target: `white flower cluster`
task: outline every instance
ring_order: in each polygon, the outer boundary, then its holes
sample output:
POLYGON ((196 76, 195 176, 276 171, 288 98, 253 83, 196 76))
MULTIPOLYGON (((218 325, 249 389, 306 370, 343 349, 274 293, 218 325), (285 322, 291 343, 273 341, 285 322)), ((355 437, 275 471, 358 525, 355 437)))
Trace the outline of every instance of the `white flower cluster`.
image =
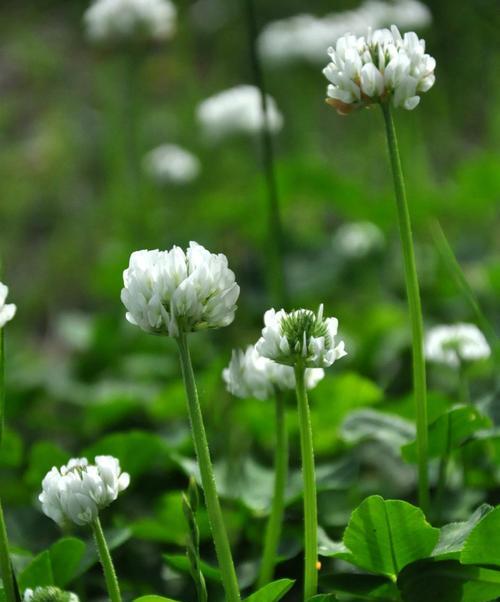
POLYGON ((177 12, 173 3, 169 0, 95 0, 84 14, 84 21, 88 38, 93 42, 111 44, 133 41, 152 41, 159 42, 170 38, 175 33, 177 12))
POLYGON ((427 333, 425 341, 425 354, 428 360, 434 362, 447 364, 453 367, 458 367, 462 362, 475 361, 488 358, 491 354, 491 350, 483 334, 474 324, 460 323, 452 325, 442 325, 434 327, 427 333))
POLYGON ((42 482, 42 492, 39 496, 43 512, 58 524, 63 525, 68 522, 80 525, 88 524, 97 518, 98 511, 117 499, 119 493, 128 487, 130 480, 129 474, 121 472, 119 460, 111 456, 96 456, 94 465, 90 465, 86 458, 71 459, 67 464, 58 469, 54 467, 48 472, 42 482))
POLYGON ((8 294, 8 287, 4 284, 0 282, 0 328, 4 327, 6 323, 13 319, 16 313, 17 309, 16 304, 7 304, 6 301, 8 294))
POLYGON ((412 110, 420 103, 419 93, 427 92, 433 85, 435 80, 434 71, 436 63, 435 59, 425 52, 425 41, 420 39, 414 32, 405 33, 403 38, 395 25, 389 29, 369 31, 366 37, 358 37, 348 34, 338 39, 335 47, 330 47, 328 51, 331 61, 323 71, 330 83, 327 90, 327 102, 336 108, 340 114, 347 114, 354 109, 367 106, 373 103, 390 102, 396 107, 412 110))
POLYGON ((262 331, 262 335, 256 345, 256 349, 260 355, 279 363, 293 366, 300 362, 306 367, 317 368, 325 368, 330 366, 338 359, 346 355, 344 341, 334 344, 338 329, 338 320, 334 318, 323 318, 323 306, 321 305, 317 314, 308 309, 300 309, 288 313, 283 310, 277 312, 273 309, 268 310, 264 316, 265 326, 262 331))
POLYGON ((352 10, 328 14, 322 17, 306 14, 297 15, 289 18, 269 23, 260 34, 258 41, 260 55, 268 62, 276 65, 302 61, 320 63, 324 61, 324 49, 335 44, 338 38, 349 32, 359 36, 370 28, 376 29, 394 24, 403 29, 425 27, 431 22, 431 15, 427 6, 418 0, 398 0, 394 2, 386 2, 379 0, 368 0, 357 8, 352 10))
MULTIPOLYGON (((231 360, 227 368, 223 369, 223 378, 230 393, 241 398, 248 398, 252 397, 263 400, 272 398, 275 394, 275 390, 293 390, 296 384, 294 371, 291 366, 279 364, 259 354, 254 345, 250 345, 246 350, 233 350, 231 360)), ((324 376, 324 370, 320 368, 307 368, 305 375, 306 388, 313 389, 324 376)))
POLYGON ((384 245, 384 235, 377 225, 371 222, 353 222, 341 225, 337 230, 333 238, 333 244, 334 248, 347 257, 357 259, 362 258, 379 249, 384 245))
POLYGON ((213 254, 195 242, 191 242, 186 252, 175 245, 170 251, 144 250, 132 253, 128 269, 124 270, 124 287, 121 294, 121 299, 127 310, 126 318, 131 323, 150 333, 162 334, 177 337, 180 333, 227 326, 233 321, 240 289, 236 283, 234 273, 229 269, 226 256, 222 254, 213 254))
POLYGON ((170 183, 179 185, 189 183, 197 178, 201 170, 200 162, 196 156, 179 146, 172 144, 163 144, 146 154, 143 164, 146 172, 151 178, 161 184, 166 183, 170 183))
MULTIPOLYGON (((197 109, 197 118, 207 137, 217 140, 235 134, 252 134, 260 132, 265 126, 265 115, 262 109, 260 91, 253 85, 240 85, 214 95, 200 103, 197 109)), ((266 98, 267 102, 267 125, 270 131, 274 133, 280 130, 283 124, 283 118, 277 107, 273 98, 269 94, 266 98)))
POLYGON ((24 591, 22 602, 79 602, 79 599, 77 595, 71 592, 64 591, 54 586, 39 586, 34 589, 28 588, 24 591))

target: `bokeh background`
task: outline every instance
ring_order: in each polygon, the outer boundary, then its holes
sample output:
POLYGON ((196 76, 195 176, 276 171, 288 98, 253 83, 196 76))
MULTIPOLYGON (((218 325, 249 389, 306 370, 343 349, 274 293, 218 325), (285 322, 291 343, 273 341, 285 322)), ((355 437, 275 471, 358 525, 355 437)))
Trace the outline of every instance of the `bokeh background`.
MULTIPOLYGON (((174 38, 143 53, 132 70, 129 53, 93 47, 85 38, 82 20, 87 1, 26 1, 5 3, 0 10, 0 247, 3 277, 19 310, 7 333, 8 436, 2 457, 1 489, 20 566, 58 537, 58 529, 37 509, 36 496, 44 473, 76 454, 115 453, 132 476, 132 486, 105 518, 117 541, 116 556, 126 595, 156 592, 194 600, 190 582, 173 555, 182 555, 186 530, 180 503, 192 455, 176 350, 171 341, 148 336, 126 323, 120 297, 122 274, 132 250, 186 245, 190 239, 227 256, 241 287, 240 309, 232 327, 191 338, 213 453, 217 459, 229 527, 243 583, 250 584, 255 574, 270 488, 273 441, 273 404, 230 398, 219 377, 234 347, 254 342, 270 299, 266 284, 268 234, 266 196, 259 137, 239 136, 216 143, 206 139, 196 119, 196 107, 207 96, 235 85, 253 82, 244 5, 232 0, 177 1, 179 27, 174 38), (201 160, 201 176, 187 185, 159 185, 142 170, 143 154, 165 142, 184 145, 201 160)), ((298 61, 283 65, 263 63, 267 88, 284 116, 284 128, 274 137, 277 177, 284 230, 286 274, 293 306, 315 307, 323 301, 327 314, 336 315, 349 352, 311 395, 321 485, 321 524, 338 538, 351 510, 368 492, 413 499, 414 468, 398 459, 392 438, 342 430, 346 417, 357 408, 375 407, 412 421, 410 347, 397 228, 381 113, 377 108, 341 117, 324 103, 326 81, 320 71, 327 61, 298 61), (375 223, 383 237, 362 251, 342 241, 342 226, 359 221, 375 223)), ((500 151, 499 11, 496 0, 426 2, 433 20, 419 31, 437 62, 437 82, 414 112, 397 111, 396 119, 415 232, 426 325, 477 319, 438 251, 431 227, 438 218, 490 323, 498 326, 500 286, 500 151)), ((352 1, 256 1, 259 31, 269 22, 305 12, 320 15, 359 7, 352 1)), ((498 501, 494 454, 472 477, 472 488, 449 499, 449 517, 461 518, 480 500, 498 501)), ((296 472, 291 484, 281 575, 300 571, 300 503, 296 472)), ((430 416, 437 416, 456 399, 456 382, 452 371, 430 369, 430 416)), ((498 397, 492 361, 474 368, 473 392, 494 414, 498 397)), ((103 595, 99 572, 95 567, 76 587, 89 600, 103 595)), ((298 467, 297 425, 292 399, 289 410, 293 469, 298 467)), ((202 512, 203 553, 208 562, 215 562, 202 512)), ((219 591, 216 574, 210 582, 216 596, 219 591)))

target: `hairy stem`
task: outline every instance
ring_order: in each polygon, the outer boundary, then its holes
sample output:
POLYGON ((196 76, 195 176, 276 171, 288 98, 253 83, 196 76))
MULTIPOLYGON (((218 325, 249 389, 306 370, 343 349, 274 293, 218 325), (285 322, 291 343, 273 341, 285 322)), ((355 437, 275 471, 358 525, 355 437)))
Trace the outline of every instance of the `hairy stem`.
POLYGON ((92 523, 92 528, 95 542, 99 558, 103 569, 106 585, 111 602, 121 602, 121 596, 118 579, 114 567, 110 553, 99 518, 97 517, 92 523))
POLYGON ((198 461, 207 510, 226 597, 226 602, 238 602, 240 598, 239 588, 228 538, 217 493, 215 479, 200 405, 192 366, 186 334, 182 332, 177 339, 188 405, 188 409, 194 445, 198 461))
POLYGON ((382 104, 389 153, 394 185, 404 266, 407 296, 412 333, 413 381, 414 396, 416 407, 417 440, 418 458, 418 494, 420 506, 425 513, 429 508, 428 461, 428 429, 426 379, 426 371, 423 344, 423 324, 421 303, 410 217, 395 128, 389 104, 382 104))
POLYGON ((307 600, 317 593, 318 574, 317 563, 317 506, 314 456, 311 419, 305 382, 305 368, 301 365, 295 365, 296 389, 299 420, 303 484, 304 528, 304 545, 305 549, 304 574, 304 599, 307 600))

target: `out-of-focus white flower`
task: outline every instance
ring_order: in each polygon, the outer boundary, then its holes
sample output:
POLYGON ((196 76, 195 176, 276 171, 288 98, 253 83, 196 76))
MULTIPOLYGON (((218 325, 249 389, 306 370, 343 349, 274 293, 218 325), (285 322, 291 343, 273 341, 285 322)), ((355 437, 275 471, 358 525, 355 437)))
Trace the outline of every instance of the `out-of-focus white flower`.
POLYGON ((160 183, 186 184, 192 181, 198 177, 201 168, 200 163, 197 157, 188 151, 176 145, 170 144, 163 144, 146 154, 144 158, 144 169, 152 179, 160 183))
POLYGON ((77 595, 71 592, 64 591, 54 586, 44 586, 42 587, 37 587, 34 589, 28 588, 24 591, 23 598, 23 602, 79 602, 79 599, 77 595))
POLYGON ((323 318, 323 305, 320 306, 317 314, 308 309, 300 309, 288 313, 283 310, 277 312, 273 309, 268 310, 263 317, 265 325, 262 331, 262 335, 256 345, 257 352, 261 355, 278 363, 293 366, 301 362, 305 367, 318 368, 325 368, 330 366, 338 359, 346 355, 345 346, 343 340, 335 344, 335 339, 338 329, 338 320, 334 318, 323 318))
POLYGON ((273 64, 285 64, 303 60, 320 64, 324 59, 324 49, 336 43, 337 39, 347 32, 360 36, 370 28, 376 29, 393 24, 401 28, 420 28, 428 25, 432 21, 429 9, 418 0, 398 0, 394 2, 385 2, 378 0, 368 0, 353 10, 327 14, 321 18, 306 13, 270 23, 263 28, 258 40, 259 52, 265 60, 273 64))
POLYGON ((42 492, 39 496, 43 512, 60 525, 70 522, 80 525, 88 524, 97 518, 98 511, 117 499, 119 493, 128 487, 130 480, 129 474, 121 472, 119 461, 111 456, 96 456, 94 465, 90 465, 85 457, 72 459, 58 470, 55 466, 47 473, 42 483, 42 492))
POLYGON ((420 102, 419 94, 428 91, 433 85, 435 80, 434 71, 436 63, 434 58, 425 53, 425 41, 421 39, 413 32, 405 33, 403 38, 395 25, 389 29, 368 31, 367 37, 348 34, 338 39, 335 47, 330 47, 328 51, 331 61, 323 71, 330 83, 327 90, 327 102, 336 108, 340 114, 346 114, 357 108, 369 106, 374 103, 390 102, 396 107, 402 107, 408 110, 414 109, 420 102))
POLYGON ((491 354, 491 350, 483 334, 474 324, 459 323, 452 325, 442 325, 434 327, 427 333, 425 341, 425 352, 426 358, 430 361, 440 363, 444 363, 457 368, 461 362, 475 361, 488 358, 491 354))
POLYGON ((384 236, 381 230, 374 223, 368 222, 354 222, 344 224, 338 228, 333 238, 333 246, 345 256, 352 258, 361 258, 365 257, 370 253, 379 249, 384 245, 384 236))
POLYGON ((126 318, 131 323, 150 333, 161 334, 177 337, 180 333, 227 326, 233 321, 240 289, 236 283, 234 273, 229 269, 226 256, 222 254, 213 254, 195 242, 191 242, 186 252, 175 246, 169 251, 145 250, 132 253, 128 269, 124 270, 124 287, 121 293, 121 299, 127 310, 126 318))
MULTIPOLYGON (((231 360, 228 367, 223 370, 223 377, 228 391, 237 397, 246 398, 253 397, 263 400, 272 398, 275 394, 276 389, 281 390, 293 390, 295 386, 295 376, 293 368, 287 365, 283 365, 262 356, 257 351, 255 346, 251 345, 245 350, 233 350, 231 360)), ((306 387, 310 389, 314 388, 324 376, 324 370, 320 368, 307 368, 305 376, 306 387)))
POLYGON ((16 313, 17 309, 16 304, 7 304, 6 301, 8 294, 9 289, 6 285, 0 282, 0 328, 4 327, 6 323, 12 320, 16 313))
POLYGON ((177 12, 173 3, 169 0, 95 0, 84 14, 84 21, 88 38, 93 42, 101 44, 113 44, 125 42, 150 41, 160 42, 170 38, 175 33, 177 12))
MULTIPOLYGON (((226 136, 236 134, 252 134, 260 132, 265 126, 265 115, 262 109, 260 91, 253 85, 240 85, 214 95, 200 103, 197 109, 197 118, 207 136, 213 139, 220 139, 226 136)), ((280 130, 283 124, 283 118, 271 96, 267 95, 267 125, 270 131, 274 133, 280 130)))

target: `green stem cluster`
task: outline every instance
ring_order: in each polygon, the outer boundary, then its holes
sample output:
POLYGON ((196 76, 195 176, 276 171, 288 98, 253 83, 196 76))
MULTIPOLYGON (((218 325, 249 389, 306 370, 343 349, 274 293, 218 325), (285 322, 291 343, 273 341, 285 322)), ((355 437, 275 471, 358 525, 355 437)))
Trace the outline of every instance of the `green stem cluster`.
POLYGON ((427 512, 429 508, 428 465, 428 434, 426 372, 423 344, 423 324, 421 304, 410 217, 395 128, 389 104, 381 104, 384 117, 390 160, 392 171, 405 273, 406 288, 412 333, 413 381, 414 396, 416 408, 418 463, 418 484, 419 504, 423 511, 427 512))
POLYGON ((177 339, 180 356, 183 377, 187 396, 188 410, 195 450, 198 462, 207 510, 226 597, 226 602, 238 602, 240 598, 239 588, 228 538, 217 493, 215 479, 206 434, 193 371, 186 333, 182 332, 177 339))
POLYGON ((318 542, 317 537, 317 510, 316 487, 314 453, 313 448, 312 427, 305 380, 305 368, 301 365, 295 365, 296 388, 299 422, 303 480, 304 533, 305 558, 304 563, 304 600, 307 600, 316 594, 318 582, 317 553, 318 542))
POLYGON ((272 580, 277 559, 277 554, 282 528, 285 504, 285 492, 288 468, 288 440, 286 424, 284 394, 276 389, 275 407, 276 417, 276 435, 274 465, 274 486, 271 512, 266 529, 263 553, 258 582, 258 588, 263 587, 272 580))
POLYGON ((122 602, 118 579, 114 568, 111 556, 99 518, 97 517, 92 524, 92 529, 98 554, 102 567, 109 596, 111 602, 122 602))

